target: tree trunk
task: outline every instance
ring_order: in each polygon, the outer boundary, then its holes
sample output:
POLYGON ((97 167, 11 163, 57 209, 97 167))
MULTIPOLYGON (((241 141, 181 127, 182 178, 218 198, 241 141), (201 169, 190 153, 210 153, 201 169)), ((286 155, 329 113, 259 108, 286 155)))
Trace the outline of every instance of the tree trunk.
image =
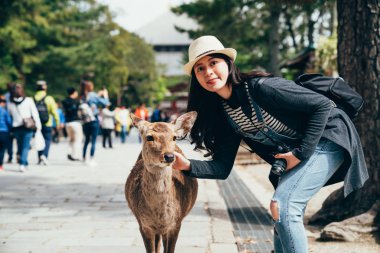
MULTIPOLYGON (((360 135, 369 172, 370 178, 362 189, 352 194, 345 200, 341 189, 331 195, 325 202, 322 208, 312 219, 315 222, 328 222, 336 220, 343 220, 367 211, 371 208, 380 197, 380 179, 379 175, 380 155, 380 101, 379 99, 380 89, 380 0, 337 0, 338 20, 338 69, 341 76, 362 95, 365 101, 364 107, 355 124, 360 135)), ((379 210, 375 211, 379 217, 379 210)))
POLYGON ((281 5, 277 4, 278 5, 271 5, 270 7, 270 11, 271 15, 270 19, 269 46, 269 63, 268 70, 276 76, 280 76, 281 74, 279 70, 279 47, 280 41, 279 28, 280 24, 279 20, 281 12, 281 5))
POLYGON ((295 34, 293 28, 291 20, 291 16, 286 5, 285 5, 283 9, 283 14, 284 12, 286 26, 288 27, 288 31, 292 40, 293 46, 296 53, 298 50, 298 46, 295 38, 295 34))

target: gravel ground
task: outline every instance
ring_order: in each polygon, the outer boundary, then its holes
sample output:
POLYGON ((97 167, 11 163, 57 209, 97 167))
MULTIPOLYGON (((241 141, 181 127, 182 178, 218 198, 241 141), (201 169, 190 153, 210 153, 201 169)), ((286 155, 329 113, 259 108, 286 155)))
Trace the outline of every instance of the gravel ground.
MULTIPOLYGON (((322 227, 310 226, 306 226, 307 230, 309 242, 309 252, 316 253, 379 253, 380 251, 380 242, 376 242, 375 238, 369 236, 362 238, 360 242, 342 242, 330 241, 328 242, 318 241, 319 235, 322 227)), ((269 165, 265 164, 261 164, 257 165, 239 165, 234 167, 243 180, 259 199, 263 206, 269 210, 269 203, 274 190, 267 177, 269 170, 269 165)), ((310 200, 305 213, 305 224, 310 217, 321 208, 323 201, 328 197, 330 193, 342 186, 342 182, 334 185, 322 188, 320 192, 310 200)))

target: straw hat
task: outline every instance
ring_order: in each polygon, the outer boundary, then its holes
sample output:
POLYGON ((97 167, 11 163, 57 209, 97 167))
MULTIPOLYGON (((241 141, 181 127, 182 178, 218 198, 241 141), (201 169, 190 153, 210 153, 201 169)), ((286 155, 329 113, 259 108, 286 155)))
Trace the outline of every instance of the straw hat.
POLYGON ((214 36, 202 36, 193 41, 190 45, 188 54, 189 56, 189 62, 184 65, 183 70, 187 75, 191 75, 191 72, 194 65, 198 60, 207 55, 212 54, 218 53, 223 54, 229 57, 232 61, 236 61, 235 60, 237 53, 235 49, 231 48, 224 48, 223 44, 214 36))

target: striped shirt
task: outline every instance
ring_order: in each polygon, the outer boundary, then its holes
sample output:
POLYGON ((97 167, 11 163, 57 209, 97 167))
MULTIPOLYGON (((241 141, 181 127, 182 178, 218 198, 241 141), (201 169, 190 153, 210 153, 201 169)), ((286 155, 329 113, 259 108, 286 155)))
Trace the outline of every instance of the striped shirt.
MULTIPOLYGON (((234 108, 230 105, 228 100, 222 100, 223 107, 226 112, 236 124, 240 127, 242 131, 249 133, 255 132, 262 127, 264 123, 277 133, 291 137, 295 137, 297 134, 297 132, 291 129, 282 123, 267 112, 261 108, 260 108, 264 122, 259 122, 255 111, 252 104, 250 99, 250 104, 252 112, 251 118, 248 118, 244 113, 241 106, 234 108)), ((230 99, 238 99, 232 95, 230 99)), ((248 88, 246 85, 247 92, 248 94, 248 88)))

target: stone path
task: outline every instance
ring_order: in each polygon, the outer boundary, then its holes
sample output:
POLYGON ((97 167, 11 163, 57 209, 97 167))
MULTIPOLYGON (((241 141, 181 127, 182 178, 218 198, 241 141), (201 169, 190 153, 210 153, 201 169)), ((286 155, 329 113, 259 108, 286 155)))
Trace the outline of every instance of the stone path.
MULTIPOLYGON (((5 164, 5 171, 0 173, 0 253, 45 252, 93 252, 125 252, 132 253, 145 251, 136 220, 127 206, 124 196, 124 184, 141 148, 137 141, 136 135, 132 135, 127 144, 122 144, 116 141, 113 149, 103 149, 98 142, 96 153, 97 167, 89 167, 81 162, 72 162, 67 160, 66 155, 67 142, 52 145, 48 166, 37 166, 36 151, 32 149, 29 156, 30 167, 26 173, 17 172, 17 164, 5 164)), ((177 244, 177 252, 206 253, 238 253, 232 226, 228 216, 226 205, 220 194, 219 189, 215 180, 199 180, 199 192, 196 204, 192 211, 183 223, 177 244)), ((193 158, 199 155, 192 152, 189 144, 181 144, 186 153, 193 158)))

